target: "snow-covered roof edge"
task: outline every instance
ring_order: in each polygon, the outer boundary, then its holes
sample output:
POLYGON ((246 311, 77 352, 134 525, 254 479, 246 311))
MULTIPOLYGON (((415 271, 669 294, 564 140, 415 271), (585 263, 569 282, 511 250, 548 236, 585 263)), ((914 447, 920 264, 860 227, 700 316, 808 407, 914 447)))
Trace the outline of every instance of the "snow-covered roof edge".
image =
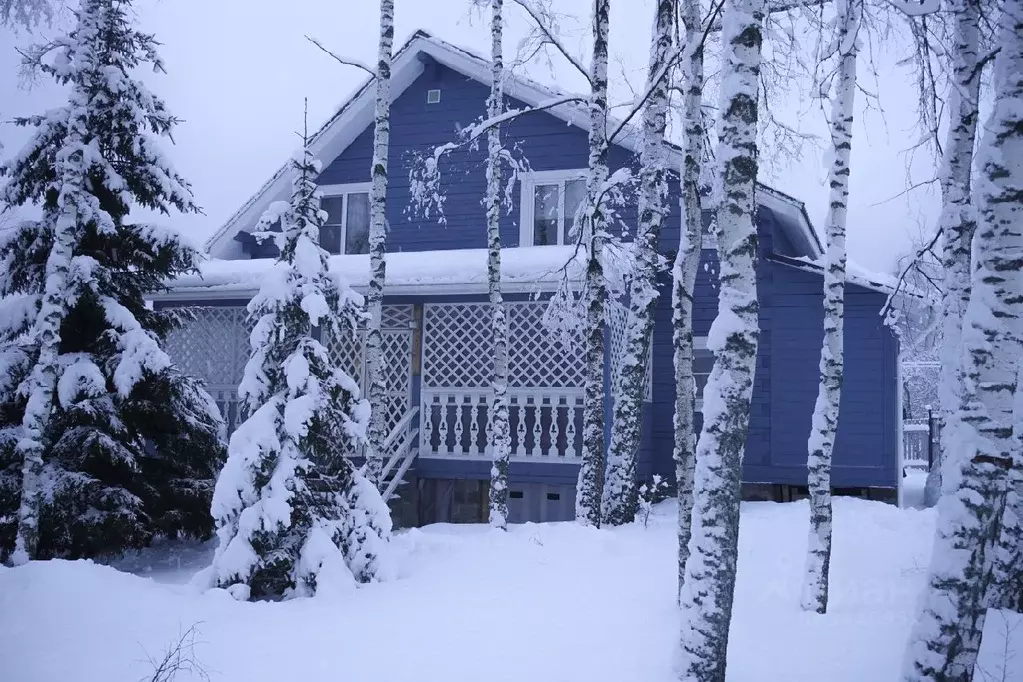
MULTIPOLYGON (((394 55, 391 76, 392 102, 424 72, 424 65, 420 55, 424 53, 442 64, 486 85, 491 84, 491 64, 485 57, 435 37, 423 30, 417 30, 394 55)), ((328 164, 341 154, 372 121, 375 94, 373 88, 374 78, 368 76, 363 84, 311 138, 309 144, 314 156, 328 164)), ((270 202, 287 196, 289 184, 287 173, 289 166, 287 162, 206 241, 207 252, 220 257, 224 248, 244 226, 254 224, 270 202)), ((794 216, 815 258, 823 254, 823 249, 808 217, 803 203, 788 195, 763 185, 758 185, 758 200, 771 209, 794 216)), ((508 74, 505 90, 506 95, 532 105, 569 94, 543 85, 520 74, 508 74)), ((568 103, 548 110, 552 115, 584 129, 588 126, 588 113, 583 105, 568 103)), ((640 149, 640 136, 636 126, 626 125, 615 143, 638 153, 640 149)), ((669 152, 677 168, 682 163, 683 153, 679 146, 668 144, 669 152)), ((609 127, 617 128, 619 123, 611 119, 609 127)))
MULTIPOLYGON (((854 285, 888 295, 892 295, 896 290, 896 280, 893 276, 883 273, 872 272, 851 261, 847 261, 846 270, 846 281, 854 285)), ((773 255, 768 259, 773 262, 816 274, 823 275, 824 265, 819 261, 803 257, 795 258, 778 255, 773 255)))

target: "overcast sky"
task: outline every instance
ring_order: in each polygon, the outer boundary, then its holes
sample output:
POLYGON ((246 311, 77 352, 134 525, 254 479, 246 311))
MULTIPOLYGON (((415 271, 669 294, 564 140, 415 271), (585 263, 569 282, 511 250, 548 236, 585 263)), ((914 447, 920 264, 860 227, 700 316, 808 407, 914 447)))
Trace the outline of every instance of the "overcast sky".
MULTIPOLYGON (((369 62, 375 61, 378 5, 370 0, 136 0, 139 23, 160 40, 168 75, 145 76, 150 86, 183 121, 175 133, 176 145, 168 150, 181 173, 191 181, 205 216, 170 217, 171 224, 198 240, 204 240, 267 179, 298 145, 303 97, 309 97, 310 125, 317 128, 366 78, 362 71, 336 64, 302 37, 310 33, 335 51, 369 62)), ((907 187, 906 150, 915 140, 915 93, 910 73, 897 65, 898 46, 877 52, 874 62, 884 75, 877 81, 868 73, 863 87, 878 94, 883 115, 858 94, 853 145, 848 247, 851 260, 873 270, 891 270, 895 256, 908 249, 909 239, 937 219, 938 203, 935 192, 923 190, 896 197, 907 187)), ((612 101, 626 101, 642 85, 649 44, 653 0, 614 0, 611 22, 612 101)), ((487 54, 490 35, 468 0, 396 0, 396 47, 419 27, 443 39, 487 54)), ((827 207, 825 155, 809 146, 798 161, 765 144, 761 180, 804 201, 820 233, 827 207)), ((0 28, 0 118, 36 113, 61 101, 61 92, 46 82, 27 90, 19 80, 16 46, 29 43, 34 37, 0 28)), ((808 133, 827 134, 820 107, 791 93, 779 93, 772 107, 779 117, 808 133)), ((569 44, 585 54, 589 0, 557 0, 558 9, 583 20, 564 20, 569 44)), ((531 68, 528 75, 570 90, 582 90, 582 80, 554 57, 553 69, 542 63, 531 68)), ((0 138, 8 157, 24 143, 25 133, 3 123, 0 138)), ((525 32, 525 18, 509 7, 508 52, 525 32)), ((919 155, 913 168, 917 182, 933 175, 933 161, 919 155)), ((53 31, 38 31, 35 40, 53 31)), ((861 75, 868 70, 863 58, 861 75)))

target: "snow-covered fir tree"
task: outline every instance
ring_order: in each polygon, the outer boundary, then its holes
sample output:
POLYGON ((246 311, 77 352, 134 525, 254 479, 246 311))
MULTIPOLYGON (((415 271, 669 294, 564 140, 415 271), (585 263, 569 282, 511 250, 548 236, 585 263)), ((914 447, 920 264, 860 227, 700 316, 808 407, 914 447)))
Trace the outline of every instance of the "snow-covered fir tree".
POLYGON ((718 313, 708 334, 707 345, 714 354, 714 365, 703 395, 703 427, 697 446, 691 549, 681 595, 680 679, 689 682, 720 682, 725 679, 728 639, 737 569, 742 460, 746 442, 759 335, 756 277, 757 239, 754 224, 759 80, 765 0, 725 0, 722 24, 723 67, 717 154, 719 168, 719 254, 721 262, 718 313))
POLYGON ((375 76, 376 95, 374 116, 373 153, 371 173, 369 247, 371 275, 367 299, 368 319, 366 325, 365 355, 369 402, 372 409, 370 418, 366 448, 366 476, 375 487, 381 487, 384 461, 389 455, 382 450, 388 434, 386 425, 387 393, 381 325, 383 293, 386 277, 386 239, 387 235, 386 206, 390 121, 390 78, 394 29, 394 0, 381 0, 380 11, 378 60, 375 76))
POLYGON ((582 221, 578 236, 586 251, 585 287, 582 301, 585 315, 583 327, 584 359, 584 390, 582 460, 578 476, 576 510, 577 520, 599 526, 607 517, 605 512, 617 509, 615 495, 627 493, 617 482, 603 480, 605 451, 604 424, 605 393, 604 388, 604 329, 607 294, 602 254, 606 233, 606 218, 601 197, 609 174, 607 139, 608 80, 609 0, 594 0, 592 20, 593 45, 589 77, 591 91, 588 99, 589 119, 589 153, 582 221), (612 492, 606 488, 609 482, 613 487, 612 492))
POLYGON ((971 291, 962 328, 965 380, 956 446, 963 449, 955 463, 950 458, 943 471, 945 493, 939 501, 936 535, 921 611, 911 634, 904 674, 906 681, 972 680, 987 608, 1004 604, 1005 578, 1020 571, 1019 563, 1006 568, 1003 541, 1009 540, 1008 548, 1019 551, 1017 530, 1003 525, 1016 523, 1015 512, 1006 509, 1017 501, 1007 488, 1018 482, 1019 436, 1014 429, 1018 416, 1014 412, 1018 378, 1018 360, 1023 354, 1023 171, 1019 161, 1023 156, 1023 1, 1003 0, 997 29, 992 108, 977 154, 976 200, 979 221, 973 242, 971 291))
POLYGON ((659 243, 662 223, 667 210, 667 152, 665 137, 670 79, 665 72, 674 56, 673 41, 676 30, 676 0, 659 0, 656 4, 646 89, 647 95, 642 121, 643 143, 640 159, 639 218, 633 245, 634 266, 629 287, 629 305, 618 377, 619 385, 615 387, 611 436, 608 448, 605 490, 607 501, 602 515, 604 524, 617 525, 633 521, 637 510, 636 457, 640 441, 645 390, 656 304, 659 296, 658 277, 660 270, 659 243))
MULTIPOLYGON (((484 202, 487 219, 488 266, 488 286, 491 305, 494 365, 492 381, 493 394, 492 415, 490 420, 492 464, 489 494, 489 520, 491 525, 502 529, 506 527, 508 515, 508 474, 511 451, 511 438, 508 395, 508 321, 501 288, 501 259, 500 216, 503 193, 502 174, 504 150, 501 143, 500 126, 495 125, 488 128, 487 190, 484 202)), ((487 117, 492 120, 504 113, 503 0, 489 0, 491 14, 490 23, 492 51, 491 56, 492 85, 487 105, 487 117)))
POLYGON ((214 477, 223 459, 222 422, 212 398, 193 380, 179 374, 160 345, 180 319, 173 310, 150 309, 143 296, 164 289, 166 280, 195 269, 201 256, 167 228, 131 222, 132 209, 195 211, 189 186, 172 168, 158 147, 177 122, 162 102, 132 75, 143 64, 162 71, 154 38, 131 27, 131 4, 125 0, 84 0, 71 33, 25 53, 26 63, 68 89, 68 102, 42 115, 15 120, 35 133, 21 152, 1 167, 0 205, 40 205, 43 217, 8 230, 0 243, 0 295, 8 312, 0 322, 0 355, 4 380, 0 385, 0 472, 0 528, 0 552, 18 563, 34 558, 93 556, 146 545, 155 534, 207 537, 213 528, 208 510, 214 477))
POLYGON ((689 48, 689 56, 683 58, 681 71, 682 109, 682 126, 684 138, 684 157, 681 171, 682 215, 679 247, 672 270, 673 350, 676 396, 673 420, 674 440, 673 455, 675 463, 678 513, 678 594, 680 598, 688 558, 691 530, 696 459, 695 402, 697 388, 693 370, 694 347, 693 326, 693 308, 695 284, 702 249, 703 213, 701 180, 705 133, 702 112, 704 77, 704 50, 701 41, 702 23, 701 4, 699 0, 683 0, 680 9, 680 18, 684 26, 685 43, 689 48))
POLYGON ((844 365, 844 307, 846 268, 845 236, 849 189, 850 164, 860 17, 862 8, 860 0, 836 0, 832 48, 838 62, 837 71, 833 78, 831 118, 832 158, 829 174, 830 197, 826 225, 827 248, 824 269, 824 338, 820 359, 820 385, 811 423, 811 432, 808 441, 808 487, 810 495, 810 523, 807 558, 801 603, 804 609, 823 614, 827 609, 832 537, 831 467, 832 455, 838 424, 844 365))
POLYGON ((361 297, 328 273, 327 254, 319 245, 320 229, 325 221, 315 180, 321 167, 306 148, 292 162, 294 178, 291 201, 274 203, 259 222, 263 229, 280 221, 281 231, 269 233, 281 247, 277 266, 247 307, 257 321, 251 335, 251 353, 239 391, 249 415, 231 437, 226 464, 217 482, 212 506, 220 542, 212 566, 211 583, 229 589, 240 600, 312 595, 323 582, 376 581, 386 570, 386 548, 391 529, 389 509, 374 485, 355 468, 345 454, 365 439, 370 405, 360 397, 359 384, 332 360, 322 340, 325 335, 343 339, 356 333, 357 319, 363 315, 361 297))

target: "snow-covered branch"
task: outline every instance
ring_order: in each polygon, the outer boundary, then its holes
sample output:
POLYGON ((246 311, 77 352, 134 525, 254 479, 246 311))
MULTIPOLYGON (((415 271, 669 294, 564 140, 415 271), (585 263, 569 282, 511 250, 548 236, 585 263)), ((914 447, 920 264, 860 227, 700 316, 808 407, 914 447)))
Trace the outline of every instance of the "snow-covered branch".
POLYGON ((531 18, 541 36, 541 41, 538 48, 548 45, 553 46, 587 81, 592 86, 589 73, 582 61, 570 51, 557 34, 557 24, 549 0, 511 0, 524 10, 531 18))

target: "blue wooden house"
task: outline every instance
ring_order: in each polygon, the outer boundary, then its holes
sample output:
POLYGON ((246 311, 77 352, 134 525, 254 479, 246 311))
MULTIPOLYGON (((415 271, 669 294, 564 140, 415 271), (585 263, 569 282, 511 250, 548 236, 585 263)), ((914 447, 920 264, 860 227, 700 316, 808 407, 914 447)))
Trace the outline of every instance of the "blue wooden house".
MULTIPOLYGON (((419 31, 396 53, 393 66, 387 276, 383 317, 391 452, 388 473, 399 520, 407 524, 482 520, 486 516, 491 359, 488 315, 483 199, 485 149, 458 151, 444 164, 445 222, 410 211, 409 169, 413 154, 450 141, 456 130, 484 114, 491 68, 486 60, 419 31)), ((517 118, 503 127, 503 139, 516 144, 531 168, 514 183, 511 209, 502 218, 503 276, 510 317, 510 392, 513 447, 510 501, 514 521, 571 519, 580 452, 583 367, 580 342, 551 326, 545 302, 563 275, 580 280, 583 272, 564 236, 581 195, 587 155, 586 114, 579 106, 567 105, 517 118)), ((806 445, 818 382, 818 358, 822 335, 822 247, 799 200, 762 186, 758 192, 760 344, 744 473, 750 494, 785 500, 806 483, 806 445)), ((200 276, 178 279, 156 305, 192 306, 196 319, 170 339, 170 351, 184 369, 205 380, 232 427, 239 418, 235 394, 248 353, 248 323, 244 307, 273 263, 272 247, 256 243, 250 233, 269 202, 288 198, 291 179, 285 165, 213 235, 207 245, 212 257, 200 276)), ((880 283, 854 277, 846 296, 846 374, 833 477, 835 487, 884 497, 897 490, 900 452, 898 341, 878 315, 888 293, 880 283)), ((358 289, 368 284, 367 231, 374 89, 369 81, 317 132, 310 145, 325 167, 319 179, 329 220, 320 241, 332 254, 331 267, 358 289)), ((666 272, 653 338, 639 474, 673 479, 672 442, 673 384, 670 297, 666 272)), ((713 360, 703 344, 716 310, 718 258, 713 243, 705 243, 696 292, 697 373, 702 388, 713 360)), ((608 312, 607 386, 615 380, 626 309, 614 303, 608 312)), ((535 104, 560 94, 521 77, 505 86, 511 107, 535 104)), ((356 376, 363 376, 362 340, 329 343, 330 352, 356 376)), ((637 165, 638 136, 627 129, 610 152, 612 168, 637 165)), ((663 229, 662 250, 670 259, 678 245, 681 215, 673 209, 663 229)), ((635 206, 624 212, 624 223, 635 222, 635 206)), ((679 197, 677 177, 672 185, 673 208, 679 197)), ((679 168, 681 156, 673 149, 671 163, 679 168)))

